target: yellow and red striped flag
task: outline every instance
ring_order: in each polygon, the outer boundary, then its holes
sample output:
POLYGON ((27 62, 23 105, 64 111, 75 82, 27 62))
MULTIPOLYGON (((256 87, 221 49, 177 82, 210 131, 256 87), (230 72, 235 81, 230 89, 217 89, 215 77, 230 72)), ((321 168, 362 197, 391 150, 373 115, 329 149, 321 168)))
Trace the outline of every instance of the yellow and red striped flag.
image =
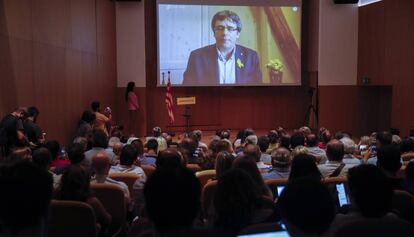
POLYGON ((173 110, 173 100, 171 92, 171 88, 170 75, 168 78, 167 89, 165 101, 168 114, 170 120, 170 124, 173 124, 175 120, 173 110))

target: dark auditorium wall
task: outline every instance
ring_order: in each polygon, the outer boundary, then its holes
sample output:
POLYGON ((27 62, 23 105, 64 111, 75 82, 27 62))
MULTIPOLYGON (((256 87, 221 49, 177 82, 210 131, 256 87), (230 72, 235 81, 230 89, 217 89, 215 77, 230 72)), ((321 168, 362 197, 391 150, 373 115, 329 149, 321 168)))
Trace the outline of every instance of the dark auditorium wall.
POLYGON ((385 0, 359 8, 359 38, 358 61, 358 81, 362 85, 362 77, 370 77, 372 85, 388 85, 392 87, 392 96, 391 125, 400 128, 403 136, 408 135, 408 130, 414 126, 414 114, 412 109, 414 106, 413 91, 414 87, 414 30, 413 26, 414 18, 414 1, 408 0, 385 0))
POLYGON ((100 100, 103 105, 114 107, 116 92, 115 11, 113 1, 103 0, 28 0, 24 1, 6 0, 0 0, 0 115, 3 116, 17 106, 22 105, 26 106, 35 105, 39 108, 40 114, 38 122, 47 134, 47 139, 57 139, 65 144, 73 137, 76 130, 76 124, 83 110, 88 109, 91 101, 95 99, 100 100))

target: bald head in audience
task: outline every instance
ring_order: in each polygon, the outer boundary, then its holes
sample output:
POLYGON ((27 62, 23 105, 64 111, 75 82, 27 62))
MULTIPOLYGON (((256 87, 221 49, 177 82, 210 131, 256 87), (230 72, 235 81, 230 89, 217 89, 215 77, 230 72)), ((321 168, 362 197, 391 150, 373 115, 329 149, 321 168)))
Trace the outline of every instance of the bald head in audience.
POLYGON ((282 168, 289 167, 291 163, 290 151, 287 149, 283 147, 279 147, 281 148, 274 149, 271 154, 272 160, 271 160, 273 168, 274 167, 278 167, 282 168))
POLYGON ((329 161, 342 161, 344 154, 344 144, 338 140, 334 139, 327 144, 326 154, 329 161))
POLYGON ((121 153, 123 146, 124 145, 120 142, 116 142, 113 146, 113 151, 117 157, 119 157, 121 153))
POLYGON ((254 158, 255 163, 260 161, 261 154, 260 149, 257 145, 251 144, 247 144, 245 147, 244 152, 243 152, 246 156, 254 158))
POLYGON ((92 167, 95 171, 97 175, 107 175, 111 166, 110 167, 110 162, 109 158, 105 153, 101 152, 98 152, 92 159, 92 167))

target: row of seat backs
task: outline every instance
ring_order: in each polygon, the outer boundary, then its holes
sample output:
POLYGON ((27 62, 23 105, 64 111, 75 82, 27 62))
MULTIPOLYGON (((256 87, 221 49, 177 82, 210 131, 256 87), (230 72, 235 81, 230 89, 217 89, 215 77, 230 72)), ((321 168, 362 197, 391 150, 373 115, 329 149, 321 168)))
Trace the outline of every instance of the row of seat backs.
MULTIPOLYGON (((93 210, 90 205, 83 202, 62 200, 52 200, 48 217, 48 228, 47 235, 48 237, 83 236, 96 236, 96 218, 93 210)), ((96 197, 102 204, 108 213, 113 217, 108 231, 116 236, 124 231, 126 226, 126 219, 127 211, 123 189, 113 184, 97 183, 99 184, 91 184, 91 189, 96 197)))

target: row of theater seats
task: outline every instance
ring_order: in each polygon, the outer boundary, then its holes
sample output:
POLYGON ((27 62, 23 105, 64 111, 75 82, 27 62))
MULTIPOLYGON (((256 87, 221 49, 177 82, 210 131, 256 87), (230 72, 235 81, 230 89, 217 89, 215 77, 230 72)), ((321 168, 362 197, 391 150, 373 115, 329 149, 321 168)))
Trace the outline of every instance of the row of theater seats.
MULTIPOLYGON (((76 201, 56 200, 52 200, 49 211, 47 226, 47 236, 52 237, 63 237, 76 236, 80 237, 87 236, 96 236, 99 231, 99 227, 97 227, 95 214, 91 206, 83 202, 76 201)), ((111 214, 112 218, 111 224, 108 229, 108 232, 113 236, 120 236, 126 232, 127 223, 126 218, 127 209, 123 190, 119 187, 113 184, 92 184, 91 187, 96 196, 104 206, 107 211, 111 214)))
MULTIPOLYGON (((48 236, 52 237, 57 236, 95 236, 99 230, 95 230, 95 217, 93 211, 89 205, 81 202, 71 201, 63 201, 53 200, 51 205, 48 226, 48 236)), ((114 236, 121 236, 125 234, 127 225, 126 216, 126 205, 123 192, 118 186, 107 184, 94 184, 90 187, 112 217, 112 222, 110 229, 114 236)), ((202 212, 203 216, 206 220, 210 220, 212 216, 212 203, 217 183, 217 181, 212 180, 215 176, 215 170, 211 170, 197 171, 199 167, 189 165, 188 168, 194 171, 203 188, 202 193, 202 212)), ((394 192, 393 205, 394 210, 403 210, 414 203, 414 197, 405 191, 398 190, 394 192)), ((125 173, 117 173, 109 175, 113 179, 127 183, 132 199, 133 197, 133 185, 138 178, 137 175, 125 173)), ((276 223, 266 223, 253 226, 246 229, 244 233, 254 232, 260 230, 276 230, 280 228, 276 223)), ((265 181, 271 190, 275 190, 280 186, 284 186, 288 184, 288 179, 274 179, 265 181)), ((347 181, 346 177, 328 177, 322 181, 327 184, 342 184, 346 185, 347 181)), ((151 166, 142 166, 148 176, 156 169, 151 166)))

